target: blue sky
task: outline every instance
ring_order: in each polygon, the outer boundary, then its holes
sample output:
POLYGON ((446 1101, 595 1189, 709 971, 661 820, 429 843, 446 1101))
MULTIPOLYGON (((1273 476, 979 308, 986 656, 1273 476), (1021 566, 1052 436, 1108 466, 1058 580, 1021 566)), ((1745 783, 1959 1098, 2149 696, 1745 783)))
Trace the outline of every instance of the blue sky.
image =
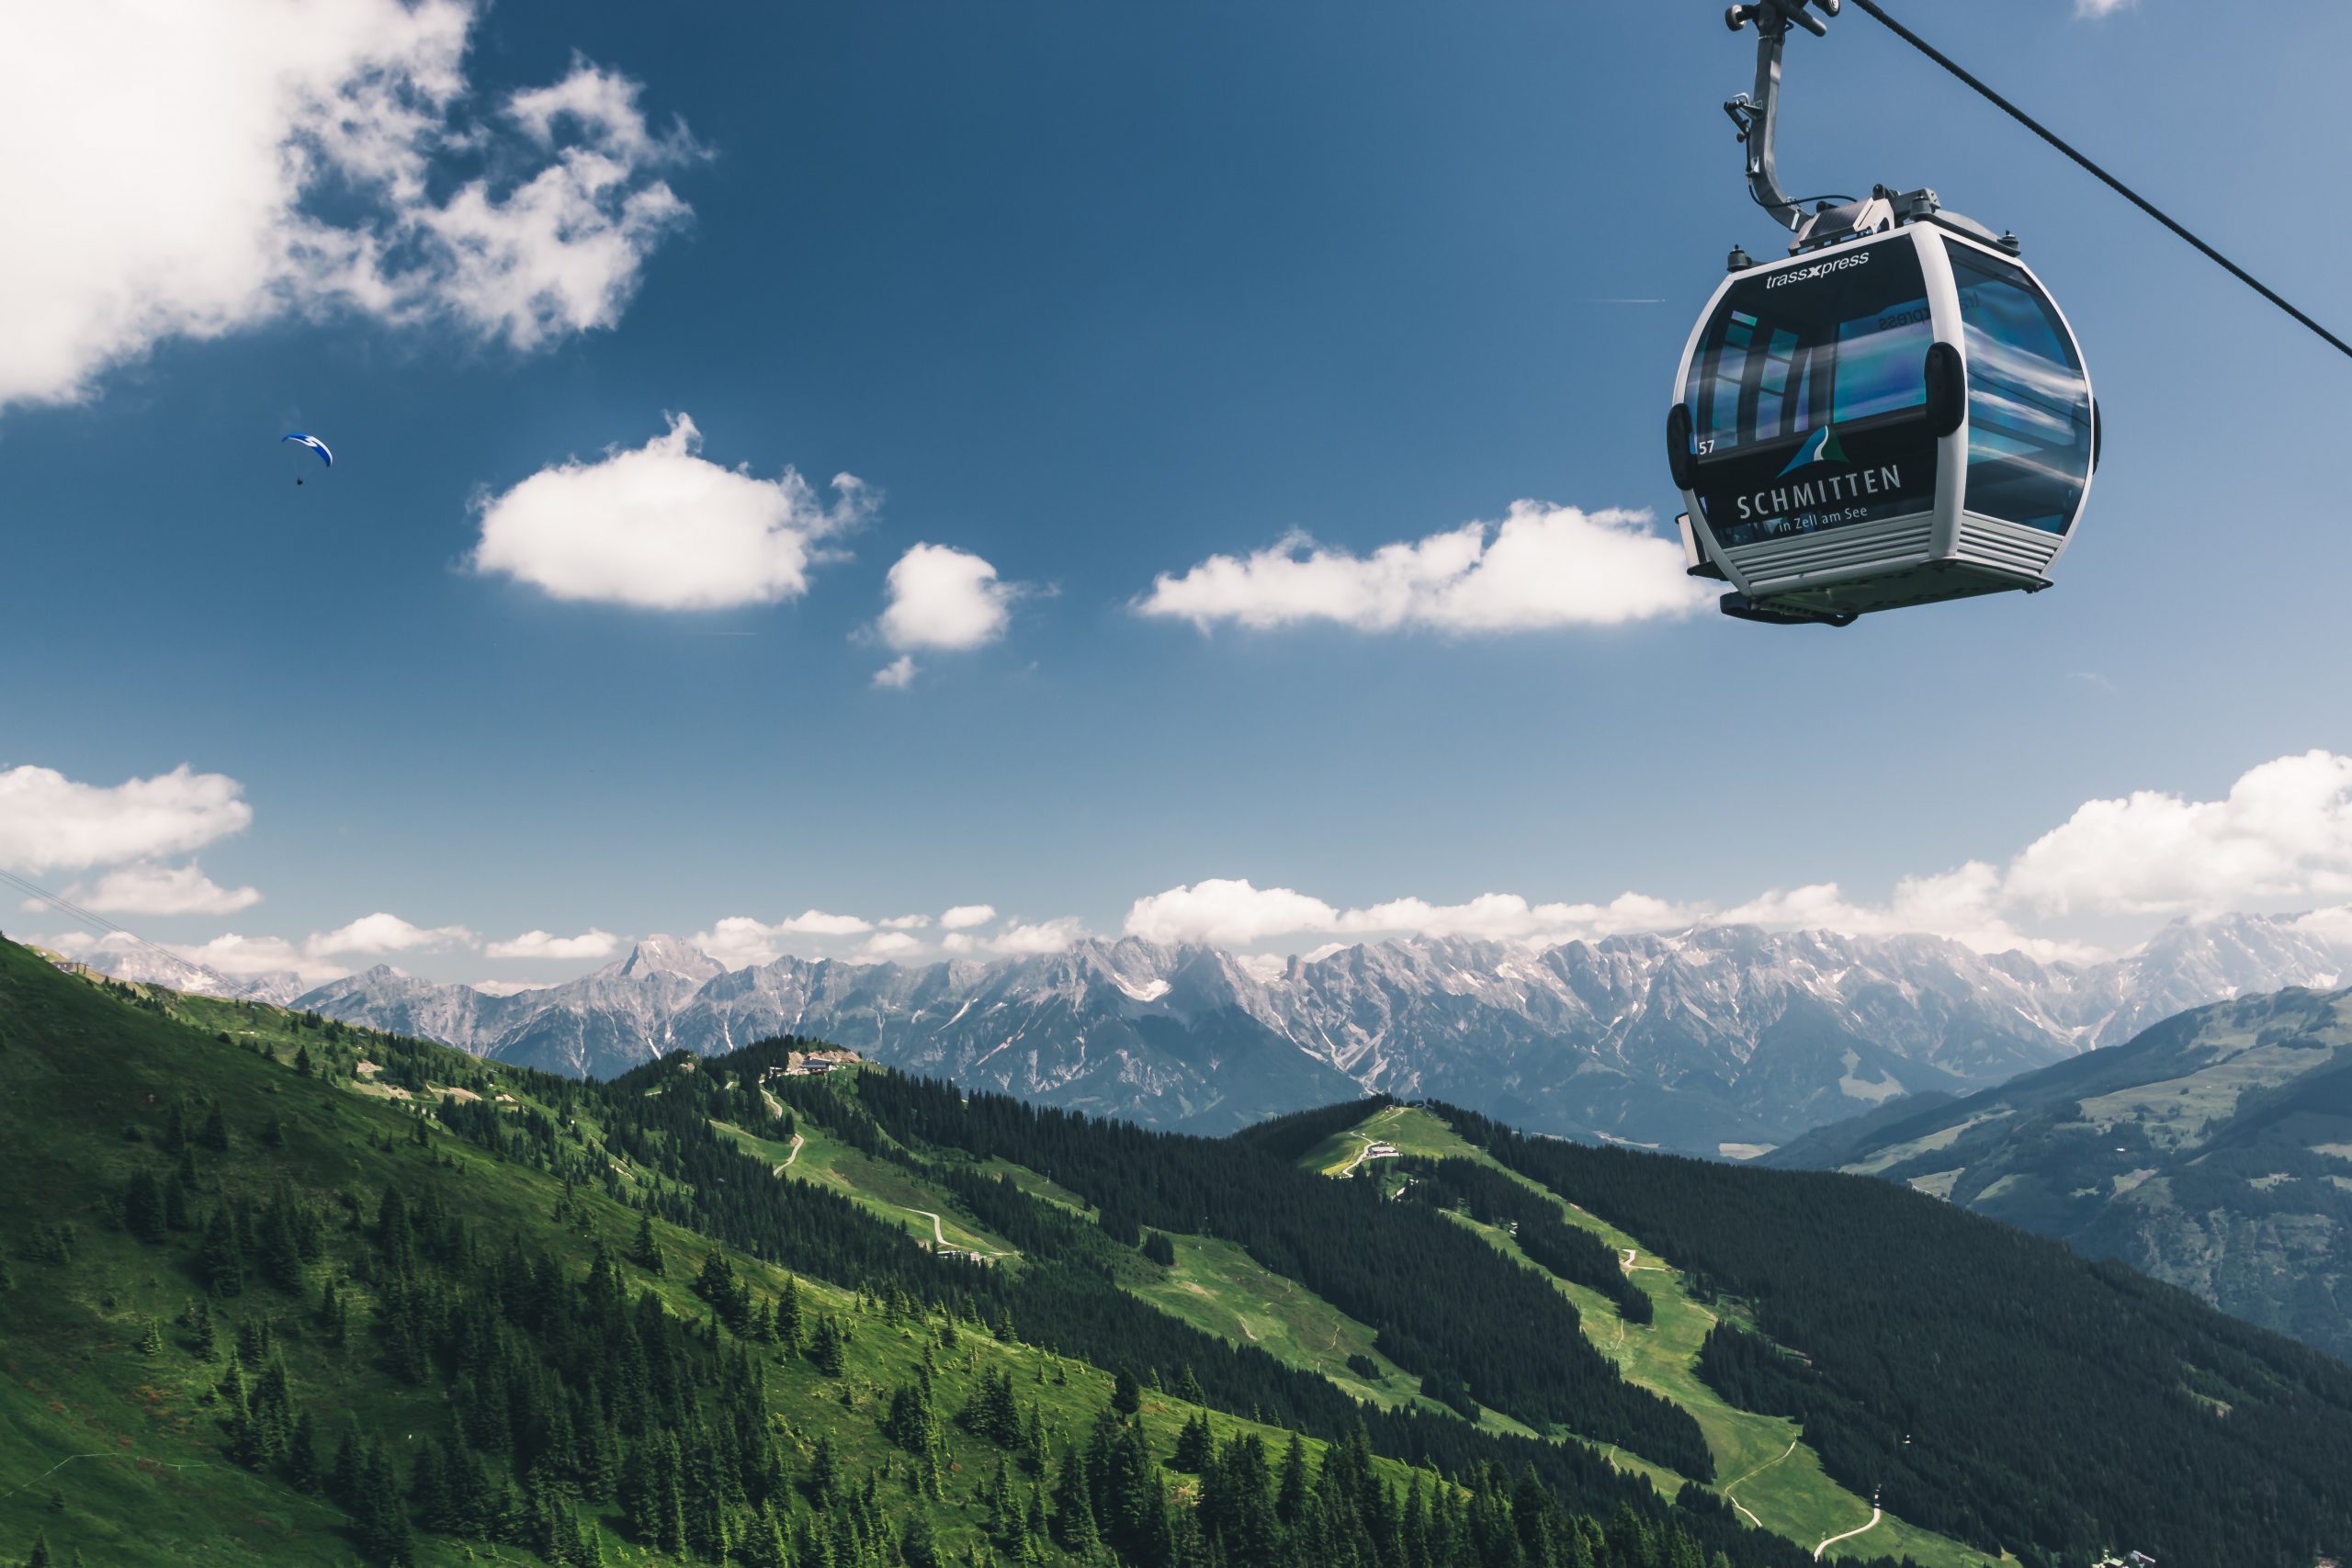
MULTIPOLYGON (((1718 103, 1746 85, 1752 53, 1711 5, 621 7, 254 3, 122 46, 100 6, 0 23, 0 146, 67 138, 85 154, 35 186, 1 285, 0 497, 11 586, 0 628, 0 859, 142 932, 233 964, 395 963, 449 979, 556 979, 608 944, 491 950, 525 933, 711 933, 737 953, 992 952, 1132 930, 1295 950, 1394 930, 1548 937, 1738 912, 1797 922, 2113 948, 2177 912, 2340 904, 2352 889, 2352 735, 2335 573, 2346 364, 1855 13, 1792 47, 1781 166, 1803 189, 1932 184, 1954 208, 2018 233, 2083 339, 2108 423, 2104 469, 2056 591, 1876 617, 1844 632, 1767 630, 1665 605, 1634 536, 1671 530, 1659 431, 1678 352, 1732 242, 1770 254, 1718 103), (1340 555, 1311 616, 1270 627, 1142 614, 1159 580, 1298 534, 1340 555), (1504 520, 1522 500, 1555 553, 1392 616, 1351 605, 1373 552, 1504 520), (320 433, 339 460, 296 488, 288 428, 320 433)), ((2079 13, 2063 0, 1909 1, 1898 12, 2341 330, 2347 218, 2315 182, 2352 12, 2295 2, 2236 29, 2178 0, 2079 13)), ((61 936, 72 922, 11 912, 9 930, 61 936)))

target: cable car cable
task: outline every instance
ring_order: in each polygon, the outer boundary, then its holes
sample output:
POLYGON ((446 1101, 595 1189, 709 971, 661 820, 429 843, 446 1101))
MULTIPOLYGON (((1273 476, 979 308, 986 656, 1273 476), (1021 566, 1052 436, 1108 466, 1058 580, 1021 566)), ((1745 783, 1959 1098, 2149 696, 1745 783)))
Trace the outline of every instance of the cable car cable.
POLYGON ((260 986, 259 978, 241 983, 220 971, 148 940, 5 868, 0 868, 0 880, 60 910, 70 918, 102 927, 158 955, 198 971, 220 986, 220 999, 237 1001, 251 999, 248 994, 260 986))
POLYGON ((1851 0, 1852 4, 1887 27, 1890 30, 2058 151, 2347 357, 2352 357, 2351 345, 2076 149, 1891 16, 1874 0, 1851 0))

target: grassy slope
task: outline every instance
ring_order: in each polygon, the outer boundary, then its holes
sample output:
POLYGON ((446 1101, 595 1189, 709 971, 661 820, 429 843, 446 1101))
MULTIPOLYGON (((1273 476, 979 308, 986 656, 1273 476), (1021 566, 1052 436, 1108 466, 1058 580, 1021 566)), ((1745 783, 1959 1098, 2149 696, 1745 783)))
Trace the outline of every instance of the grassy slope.
MULTIPOLYGON (((1694 1359, 1716 1314, 1690 1296, 1674 1269, 1635 1239, 1572 1204, 1555 1199, 1567 1221, 1597 1234, 1621 1253, 1634 1250, 1634 1280, 1651 1300, 1656 1318, 1649 1325, 1628 1325, 1609 1301, 1589 1288, 1555 1279, 1554 1283, 1577 1304, 1584 1331, 1632 1382, 1679 1404, 1699 1422, 1723 1480, 1712 1489, 1728 1495, 1749 1520, 1808 1547, 1869 1521, 1872 1506, 1827 1478, 1795 1422, 1732 1407, 1698 1376, 1694 1359)), ((1828 1550, 1827 1558, 1909 1555, 1925 1568, 1974 1568, 1985 1555, 1949 1539, 1904 1523, 1889 1515, 1874 1529, 1828 1550)), ((1499 1170, 1504 1168, 1454 1134, 1439 1117, 1415 1108, 1393 1107, 1375 1113, 1354 1130, 1411 1156, 1470 1159, 1499 1170)), ((1310 1151, 1299 1163, 1332 1175, 1346 1167, 1363 1145, 1355 1134, 1340 1134, 1310 1151)), ((1611 1450, 1612 1461, 1646 1474, 1670 1495, 1682 1482, 1650 1462, 1611 1450)), ((1525 1259, 1506 1232, 1475 1224, 1497 1247, 1525 1259)), ((1392 1186, 1396 1179, 1374 1163, 1369 1168, 1392 1186)))
POLYGON ((787 1179, 812 1182, 840 1193, 889 1224, 904 1229, 924 1246, 934 1246, 942 1236, 948 1247, 1003 1258, 1012 1256, 1009 1244, 984 1230, 960 1211, 953 1197, 901 1166, 866 1155, 806 1117, 797 1119, 801 1144, 797 1155, 789 1145, 758 1137, 734 1126, 722 1124, 721 1130, 766 1159, 787 1179))
MULTIPOLYGON (((0 1303, 0 1560, 19 1561, 39 1529, 63 1560, 78 1548, 95 1563, 194 1565, 350 1560, 338 1510, 229 1464, 208 1396, 223 1366, 195 1360, 170 1323, 199 1291, 188 1269, 192 1237, 145 1246, 108 1224, 103 1200, 141 1166, 164 1163, 156 1141, 175 1096, 217 1099, 227 1111, 233 1147, 204 1164, 227 1190, 266 1193, 282 1181, 327 1206, 330 1261, 359 1246, 331 1198, 348 1190, 367 1205, 392 1180, 413 1194, 433 1187, 494 1252, 513 1235, 582 1267, 594 1237, 624 1253, 638 1213, 596 1194, 575 1194, 571 1222, 554 1220, 560 1185, 436 1130, 414 1145, 415 1113, 356 1081, 332 1086, 255 1054, 254 1044, 306 1042, 323 1061, 325 1038, 278 1011, 163 994, 179 1017, 158 1017, 59 974, 21 948, 0 942, 0 1138, 15 1178, 0 1194, 0 1234, 14 1282, 0 1303), (80 1233, 72 1262, 21 1261, 32 1228, 62 1220, 80 1233), (135 1348, 150 1320, 165 1324, 166 1349, 151 1359, 135 1348), (285 1124, 284 1147, 264 1149, 257 1134, 273 1115, 285 1124)), ((313 1412, 329 1451, 350 1418, 390 1438, 402 1463, 447 1419, 440 1388, 406 1389, 379 1373, 368 1350, 365 1294, 354 1296, 352 1345, 339 1351, 311 1329, 306 1304, 255 1282, 214 1313, 226 1347, 237 1320, 274 1316, 301 1407, 313 1412)), ((854 1333, 848 1376, 828 1381, 800 1359, 768 1367, 769 1404, 805 1454, 828 1435, 854 1474, 892 1458, 876 1425, 891 1388, 910 1377, 924 1347, 917 1330, 860 1307, 853 1292, 803 1280, 808 1307, 846 1314, 854 1333)), ((1108 1373, 966 1332, 940 1378, 942 1410, 958 1409, 980 1373, 1009 1366, 1020 1398, 1040 1403, 1049 1426, 1078 1437, 1111 1392, 1108 1373)), ((926 1506, 899 1485, 885 1488, 899 1508, 929 1507, 951 1551, 978 1542, 973 1495, 998 1461, 995 1449, 951 1429, 947 1503, 926 1506)), ((649 1284, 682 1316, 704 1315, 685 1284, 708 1242, 657 1224, 672 1265, 665 1280, 627 1269, 630 1290, 649 1284)), ((1156 1450, 1165 1453, 1193 1407, 1147 1390, 1143 1415, 1156 1450)), ((421 1563, 455 1563, 471 1556, 461 1543, 420 1536, 421 1563)), ((760 1290, 781 1291, 785 1274, 738 1254, 733 1266, 760 1290)), ((1279 1452, 1285 1434, 1212 1413, 1218 1436, 1255 1429, 1279 1452)), ((448 1052, 452 1076, 483 1066, 448 1052)), ((627 1562, 667 1561, 633 1546, 627 1562)))

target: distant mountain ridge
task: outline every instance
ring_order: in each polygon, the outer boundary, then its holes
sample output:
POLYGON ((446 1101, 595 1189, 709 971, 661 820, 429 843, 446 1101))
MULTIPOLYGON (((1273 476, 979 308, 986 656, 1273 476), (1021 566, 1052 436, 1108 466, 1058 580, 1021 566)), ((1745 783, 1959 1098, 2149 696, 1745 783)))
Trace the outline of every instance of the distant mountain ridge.
MULTIPOLYGON (((1752 1152, 1903 1094, 1969 1092, 2135 1034, 2149 1022, 2199 1003, 2293 985, 2333 986, 2352 963, 2286 918, 2243 916, 2171 925, 2133 955, 2098 964, 2041 964, 2017 953, 1986 957, 1950 940, 1709 927, 1535 949, 1456 939, 1381 942, 1274 966, 1209 946, 1089 940, 1056 954, 905 965, 790 957, 733 971, 676 938, 648 938, 617 963, 560 986, 498 996, 378 967, 289 998, 327 1016, 437 1040, 479 1055, 576 1075, 610 1077, 678 1048, 711 1055, 784 1032, 822 1037, 888 1064, 1094 1112, 1214 1133, 1365 1090, 1443 1098, 1545 1132, 1713 1154, 1752 1152)), ((111 973, 142 978, 120 955, 99 955, 111 973)))
POLYGON ((2068 1243, 2091 1257, 2112 1256, 2241 1317, 2352 1359, 2352 991, 2290 990, 2197 1008, 2154 1027, 2128 1043, 2043 1069, 1965 1098, 1907 1101, 1814 1132, 1766 1157, 1765 1164, 1876 1175, 2068 1243))

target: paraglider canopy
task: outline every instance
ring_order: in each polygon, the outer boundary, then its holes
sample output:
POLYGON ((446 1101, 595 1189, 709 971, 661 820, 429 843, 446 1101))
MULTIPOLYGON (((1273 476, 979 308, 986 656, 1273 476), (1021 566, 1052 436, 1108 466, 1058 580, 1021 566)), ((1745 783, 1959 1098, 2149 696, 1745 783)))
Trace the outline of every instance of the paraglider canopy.
MULTIPOLYGON (((313 451, 327 467, 332 468, 334 459, 331 450, 323 441, 306 433, 291 432, 282 437, 282 443, 292 443, 313 451)), ((299 485, 304 483, 299 474, 295 481, 299 485)))

